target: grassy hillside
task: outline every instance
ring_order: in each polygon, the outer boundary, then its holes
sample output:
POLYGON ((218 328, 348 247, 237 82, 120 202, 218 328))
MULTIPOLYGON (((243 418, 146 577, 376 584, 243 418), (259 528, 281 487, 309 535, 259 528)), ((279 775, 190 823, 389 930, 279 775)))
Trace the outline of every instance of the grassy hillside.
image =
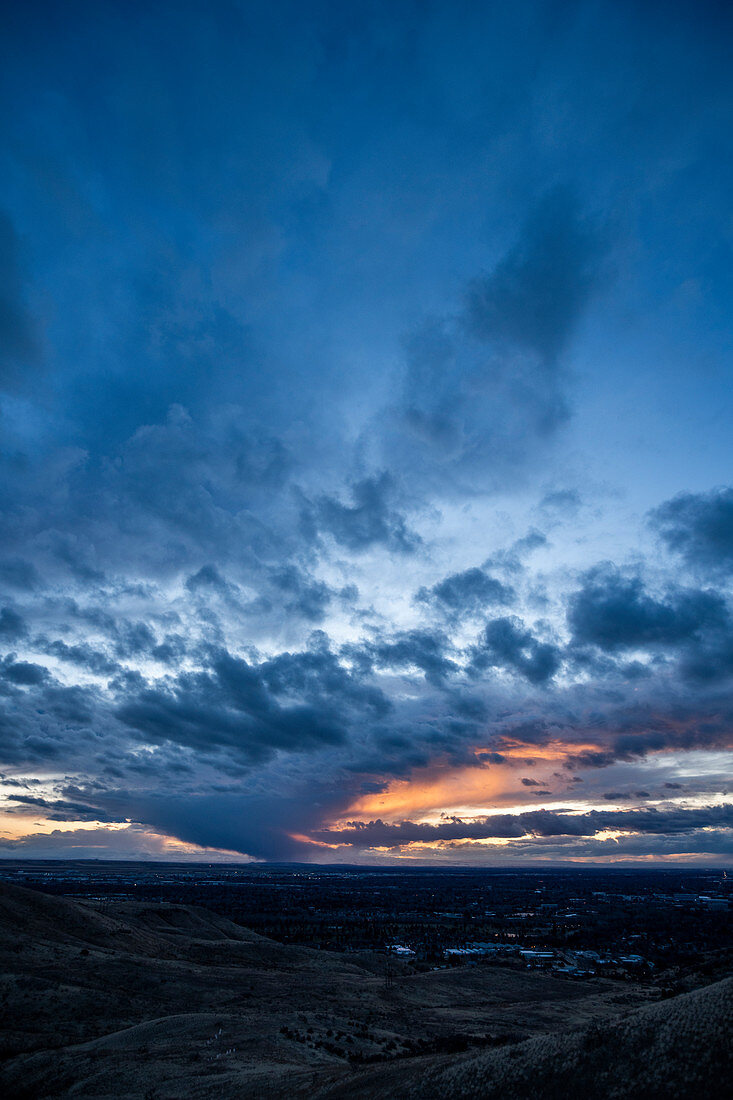
POLYGON ((377 1070, 323 1094, 329 1097, 398 1097, 408 1100, 469 1100, 480 1096, 484 1100, 561 1100, 600 1097, 618 1100, 730 1097, 733 1075, 733 978, 634 1012, 623 1019, 537 1038, 496 1051, 423 1061, 421 1065, 377 1070))
POLYGON ((666 1082, 664 1096, 694 1096, 697 1084, 712 1097, 726 1062, 725 1029, 730 1025, 731 983, 725 983, 627 1015, 648 997, 647 991, 601 979, 578 983, 523 969, 470 967, 414 974, 403 968, 389 989, 384 980, 383 957, 344 955, 277 944, 200 908, 165 904, 121 903, 111 911, 0 884, 1 1084, 14 1100, 62 1097, 166 1099, 288 1096, 496 1097, 614 1096, 661 1095, 653 1082, 666 1082))

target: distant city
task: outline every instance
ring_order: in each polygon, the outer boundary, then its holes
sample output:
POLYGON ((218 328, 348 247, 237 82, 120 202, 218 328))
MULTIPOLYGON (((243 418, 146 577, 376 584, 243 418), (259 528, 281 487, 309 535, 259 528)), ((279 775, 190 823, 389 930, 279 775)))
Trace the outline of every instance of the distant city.
POLYGON ((342 952, 377 951, 411 969, 498 965, 547 970, 573 981, 596 975, 666 986, 670 994, 729 972, 733 954, 730 932, 733 878, 720 870, 654 869, 613 870, 592 868, 524 870, 326 867, 307 865, 38 861, 4 861, 0 866, 0 880, 88 902, 104 912, 121 900, 201 906, 277 941, 342 952))

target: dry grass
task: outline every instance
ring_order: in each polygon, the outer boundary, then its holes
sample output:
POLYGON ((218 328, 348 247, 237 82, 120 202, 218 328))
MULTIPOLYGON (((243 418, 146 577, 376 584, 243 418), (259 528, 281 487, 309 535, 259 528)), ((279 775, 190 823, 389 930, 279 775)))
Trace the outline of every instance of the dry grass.
MULTIPOLYGON (((644 991, 602 980, 575 983, 534 972, 491 967, 399 975, 393 989, 386 989, 380 956, 344 956, 274 943, 205 910, 182 906, 126 903, 103 915, 90 906, 0 885, 0 990, 4 1095, 35 1100, 60 1096, 162 1100, 193 1098, 335 1096, 559 1096, 577 1076, 604 1082, 605 1091, 575 1093, 579 1096, 632 1096, 630 1092, 610 1092, 608 1036, 623 1047, 629 1075, 646 1073, 645 1049, 668 1061, 694 1043, 704 1053, 698 1061, 700 1081, 720 1056, 720 1021, 730 1017, 730 995, 710 989, 692 995, 700 1020, 675 1000, 648 1008, 641 1024, 618 1020, 646 998, 644 991), (476 1053, 476 1043, 487 1036, 531 1041, 476 1053), (474 1044, 464 1055, 435 1053, 474 1044), (569 1026, 582 1029, 576 1035, 561 1035, 569 1026), (370 1073, 358 1070, 366 1062, 376 1064, 370 1073)), ((686 1061, 681 1072, 694 1080, 686 1061)))
POLYGON ((399 1072, 378 1070, 349 1083, 348 1088, 338 1086, 323 1092, 323 1097, 377 1098, 398 1096, 403 1100, 474 1100, 565 1100, 569 1097, 615 1100, 680 1100, 730 1097, 733 1068, 733 979, 729 978, 706 988, 634 1012, 623 1019, 574 1030, 568 1034, 543 1036, 500 1050, 429 1061, 399 1072))

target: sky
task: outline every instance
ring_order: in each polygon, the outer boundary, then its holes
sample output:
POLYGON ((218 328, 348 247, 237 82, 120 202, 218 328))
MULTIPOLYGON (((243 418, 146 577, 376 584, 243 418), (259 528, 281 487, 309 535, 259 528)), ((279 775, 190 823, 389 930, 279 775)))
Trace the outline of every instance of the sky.
POLYGON ((531 0, 518 4, 448 0, 238 0, 28 0, 4 5, 0 80, 0 858, 146 858, 464 865, 603 863, 733 865, 733 128, 732 7, 722 2, 531 0))

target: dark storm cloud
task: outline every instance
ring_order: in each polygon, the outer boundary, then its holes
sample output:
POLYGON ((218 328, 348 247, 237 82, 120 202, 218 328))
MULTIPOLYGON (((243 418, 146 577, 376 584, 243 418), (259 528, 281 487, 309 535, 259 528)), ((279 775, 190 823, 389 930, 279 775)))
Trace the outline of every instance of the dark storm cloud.
POLYGON ((559 360, 582 313, 599 284, 599 263, 606 247, 598 231, 583 214, 571 192, 559 189, 542 198, 523 226, 517 242, 489 274, 471 282, 463 308, 451 319, 430 318, 407 339, 403 394, 397 417, 384 424, 386 452, 392 462, 408 466, 413 480, 439 482, 450 475, 452 485, 487 490, 512 480, 569 418, 568 382, 559 360))
POLYGON ((106 654, 85 643, 69 644, 60 639, 50 641, 42 637, 35 639, 34 643, 41 651, 62 661, 70 663, 97 675, 112 676, 120 671, 120 665, 106 654))
MULTIPOLYGON (((629 834, 618 837, 576 838, 569 837, 545 838, 531 836, 512 843, 504 858, 509 865, 526 860, 542 863, 584 860, 606 862, 610 859, 616 866, 638 866, 639 857, 646 859, 669 856, 677 860, 703 855, 712 862, 719 862, 724 867, 728 865, 733 848, 733 841, 729 828, 696 831, 686 834, 657 835, 652 837, 647 834, 629 834)), ((485 848, 479 843, 472 841, 449 843, 450 856, 472 857, 478 861, 485 859, 485 848)), ((501 858, 498 853, 492 853, 494 862, 499 862, 501 858)))
POLYGON ((53 821, 79 821, 83 820, 113 823, 122 821, 126 819, 117 817, 86 803, 73 802, 63 799, 47 799, 35 796, 12 795, 7 801, 25 806, 37 807, 46 811, 44 816, 53 821))
POLYGON ((27 628, 24 620, 20 614, 13 609, 5 606, 0 612, 0 637, 11 641, 23 637, 27 632, 27 628))
POLYGON ((179 664, 186 654, 186 641, 181 635, 171 634, 167 634, 162 642, 156 646, 152 651, 152 655, 155 660, 167 665, 172 665, 179 664))
POLYGON ((621 675, 630 679, 651 676, 651 667, 638 668, 613 662, 604 668, 605 657, 600 662, 582 650, 583 646, 594 646, 609 655, 619 654, 628 649, 646 650, 649 655, 664 653, 675 660, 679 675, 693 683, 715 683, 733 676, 733 621, 726 601, 718 592, 670 585, 659 596, 651 595, 638 575, 625 575, 611 565, 601 565, 587 573, 582 588, 569 597, 567 617, 576 650, 571 657, 576 666, 612 678, 621 675))
POLYGON ((115 652, 120 658, 130 658, 151 653, 156 644, 156 638, 154 633, 146 623, 140 622, 123 621, 117 627, 116 633, 115 652))
POLYGON ((16 659, 13 653, 0 660, 0 678, 11 684, 24 687, 37 686, 50 679, 49 673, 44 666, 29 662, 16 659))
POLYGON ((94 698, 92 693, 83 688, 75 686, 68 686, 52 682, 44 691, 40 699, 41 704, 57 719, 68 726, 80 725, 84 726, 91 724, 93 717, 94 698))
MULTIPOLYGON (((335 600, 347 605, 359 600, 355 584, 334 588, 312 574, 313 558, 297 532, 298 510, 288 496, 282 513, 277 489, 239 471, 237 451, 243 436, 230 418, 198 426, 181 410, 173 410, 164 424, 144 429, 105 465, 77 465, 67 483, 56 486, 33 485, 32 492, 11 495, 2 509, 9 544, 24 548, 46 580, 22 612, 42 617, 44 634, 51 636, 46 619, 57 622, 61 631, 68 622, 84 642, 90 628, 104 635, 112 656, 128 661, 145 652, 167 661, 173 650, 157 648, 170 633, 175 615, 157 584, 168 580, 185 583, 185 613, 197 615, 197 633, 210 632, 212 641, 220 624, 235 615, 259 631, 321 622, 335 600), (148 621, 117 613, 133 601, 148 621), (74 596, 58 596, 59 586, 74 596), (133 576, 125 578, 133 562, 133 576)), ((14 617, 22 611, 10 606, 0 626, 8 636, 19 625, 14 617)))
POLYGON ((542 714, 534 715, 538 702, 529 710, 525 699, 512 715, 500 714, 485 730, 484 736, 492 748, 501 753, 511 750, 513 758, 523 748, 527 764, 543 745, 561 743, 565 754, 564 770, 606 768, 618 761, 637 762, 649 755, 674 752, 728 750, 733 749, 733 701, 726 686, 676 684, 665 676, 657 682, 652 679, 631 696, 627 690, 602 683, 572 684, 543 695, 539 702, 542 714))
POLYGON ((113 532, 122 520, 123 529, 136 523, 148 544, 156 530, 168 532, 167 556, 184 564, 207 550, 219 569, 222 560, 251 561, 255 555, 263 557, 282 551, 263 517, 282 485, 279 472, 273 478, 265 440, 261 446, 244 428, 236 410, 227 411, 208 420, 195 419, 182 407, 171 408, 164 422, 144 426, 122 445, 116 459, 100 471, 105 498, 123 508, 122 516, 104 516, 113 532))
POLYGON ((86 806, 94 819, 139 822, 189 843, 224 848, 261 859, 284 860, 302 857, 313 846, 290 834, 302 834, 333 818, 360 793, 366 793, 364 781, 343 774, 337 786, 316 771, 304 778, 300 775, 280 776, 275 790, 262 781, 248 787, 243 778, 227 777, 206 791, 191 784, 184 790, 172 790, 169 780, 151 789, 140 789, 139 782, 130 788, 106 783, 70 784, 59 788, 58 793, 63 800, 86 806))
POLYGON ((480 614, 493 606, 503 606, 513 602, 517 594, 512 587, 504 584, 488 574, 482 569, 475 567, 462 572, 450 575, 428 589, 424 587, 417 592, 416 599, 450 615, 458 618, 468 615, 480 614))
POLYGON ((681 656, 679 668, 688 681, 713 684, 717 681, 724 681, 733 676, 733 627, 729 626, 727 630, 716 632, 703 640, 702 644, 689 646, 681 656))
POLYGON ((482 752, 476 755, 480 761, 485 764, 493 764, 498 765, 506 762, 506 757, 499 752, 482 752))
POLYGON ((0 705, 0 757, 9 764, 31 767, 58 766, 61 761, 70 762, 80 756, 91 761, 93 752, 106 749, 105 740, 93 723, 95 717, 105 723, 104 709, 98 707, 98 699, 94 693, 84 687, 63 685, 53 678, 44 667, 31 662, 16 662, 11 656, 3 660, 4 671, 9 674, 2 682, 0 705))
POLYGON ((528 716, 518 721, 507 722, 500 727, 500 737, 528 745, 543 744, 557 734, 557 730, 549 716, 543 717, 528 716))
POLYGON ((261 667, 253 666, 243 659, 222 651, 213 653, 209 669, 195 673, 181 673, 170 682, 148 687, 122 700, 116 711, 119 720, 152 742, 184 745, 203 753, 224 751, 247 762, 268 761, 277 751, 306 752, 343 742, 346 736, 342 721, 330 700, 318 706, 295 702, 285 708, 280 705, 268 687, 261 667))
POLYGON ((29 591, 38 587, 42 581, 32 562, 19 558, 10 558, 0 562, 0 583, 11 588, 23 591, 29 591))
MULTIPOLYGON (((306 652, 282 653, 258 664, 212 649, 203 669, 146 684, 138 674, 118 682, 119 708, 110 714, 87 689, 60 689, 55 683, 11 688, 28 695, 27 710, 12 714, 6 760, 69 760, 73 750, 88 756, 93 741, 84 741, 80 730, 85 723, 90 738, 107 729, 109 736, 94 745, 114 776, 115 743, 119 749, 117 774, 166 791, 148 801, 133 792, 123 803, 93 802, 104 814, 146 822, 157 829, 176 826, 178 835, 206 845, 216 844, 268 858, 294 858, 309 851, 283 833, 276 798, 263 802, 259 841, 248 823, 238 835, 235 800, 210 832, 204 780, 179 796, 169 788, 204 768, 220 766, 234 776, 273 764, 277 754, 280 768, 288 758, 318 774, 328 806, 341 815, 364 782, 383 784, 390 775, 408 779, 416 767, 506 764, 504 746, 511 746, 513 760, 518 763, 521 743, 527 744, 525 767, 536 749, 549 741, 566 742, 569 767, 606 767, 616 760, 638 760, 649 752, 729 745, 731 714, 694 715, 672 706, 666 718, 644 707, 624 712, 621 698, 614 704, 596 697, 601 710, 594 716, 573 692, 551 704, 546 719, 497 720, 494 705, 463 708, 461 693, 445 691, 442 665, 433 671, 434 647, 387 649, 388 668, 415 667, 422 658, 437 689, 434 696, 422 695, 414 705, 384 694, 358 664, 348 669, 328 647, 325 635, 316 634, 306 652), (591 739, 609 747, 594 754, 572 752, 572 741, 586 744, 591 739), (177 808, 172 816, 153 810, 160 798, 177 808), (472 746, 489 743, 478 761, 472 746), (344 787, 343 775, 353 777, 344 787), (573 708, 586 711, 573 717, 573 708)), ((322 825, 325 811, 309 805, 309 791, 290 796, 289 831, 301 833, 322 825)), ((241 796, 239 818, 252 795, 241 796)), ((548 788, 531 785, 531 794, 539 795, 548 788)))
POLYGON ((236 595, 238 591, 237 587, 228 583, 214 564, 210 563, 201 567, 195 574, 191 574, 185 581, 186 588, 191 592, 211 590, 226 595, 236 595))
POLYGON ((342 804, 344 794, 337 795, 314 780, 308 791, 301 790, 295 795, 285 791, 274 794, 250 793, 246 795, 226 793, 208 795, 195 793, 183 798, 163 793, 155 797, 116 794, 110 797, 111 805, 121 804, 129 810, 129 816, 191 843, 222 848, 244 853, 258 859, 275 860, 293 860, 306 854, 314 847, 297 839, 290 834, 302 834, 342 804))
POLYGON ((569 768, 604 768, 617 761, 635 761, 651 754, 664 752, 720 749, 729 751, 733 746, 730 725, 731 715, 727 710, 723 715, 707 714, 703 717, 686 714, 681 704, 676 710, 669 707, 667 713, 611 711, 600 729, 591 727, 588 732, 609 746, 596 750, 583 750, 577 753, 569 751, 565 766, 569 768))
POLYGON ((409 529, 404 518, 394 505, 396 494, 396 484, 391 474, 384 472, 353 483, 350 487, 351 505, 334 497, 323 495, 314 502, 304 505, 303 524, 305 529, 329 534, 341 545, 353 551, 362 552, 379 545, 400 553, 413 553, 421 542, 420 537, 409 529))
POLYGON ((249 586, 256 586, 258 595, 252 600, 248 600, 241 587, 227 580, 216 566, 207 564, 186 579, 185 586, 188 591, 208 602, 212 596, 220 597, 234 613, 247 616, 302 620, 308 623, 317 623, 323 620, 333 600, 338 597, 353 598, 356 590, 347 587, 338 592, 322 581, 315 578, 299 565, 291 562, 269 567, 251 563, 248 579, 249 586))
POLYGON ((260 374, 263 355, 248 322, 267 286, 292 203, 317 195, 326 157, 306 131, 317 45, 311 22, 293 4, 277 14, 220 4, 198 16, 169 4, 120 20, 115 5, 71 10, 63 19, 42 3, 14 13, 2 65, 11 86, 12 111, 5 110, 9 141, 7 191, 45 244, 37 263, 59 303, 53 319, 54 347, 62 368, 56 380, 59 397, 73 410, 76 434, 95 450, 127 437, 142 423, 159 420, 172 402, 199 408, 221 392, 262 411, 278 402, 260 374), (219 239, 233 242, 233 294, 220 284, 219 239), (84 299, 89 326, 70 323, 69 306, 84 299), (59 278, 54 265, 59 252, 76 257, 59 278), (115 287, 114 295, 100 291, 102 269, 115 287), (95 95, 87 94, 93 64, 95 95), (234 121, 230 104, 243 104, 234 121))
POLYGON ((639 791, 611 791, 603 793, 603 798, 608 801, 621 801, 637 799, 644 799, 650 797, 650 792, 645 790, 639 791))
POLYGON ((299 616, 311 622, 322 621, 332 600, 332 590, 323 582, 308 578, 300 569, 293 565, 287 565, 272 571, 269 579, 279 595, 281 594, 285 611, 299 616))
POLYGON ((265 682, 274 695, 307 699, 313 703, 331 700, 341 706, 352 705, 380 716, 386 715, 392 707, 388 698, 378 687, 362 680, 358 674, 350 673, 326 647, 318 646, 313 649, 299 653, 284 652, 262 664, 261 671, 265 682))
POLYGON ((13 223, 6 213, 0 210, 0 387, 13 388, 22 376, 23 369, 36 362, 39 355, 39 342, 37 328, 27 308, 21 262, 21 245, 13 223))
POLYGON ((651 520, 668 546, 683 556, 690 565, 724 573, 733 569, 733 488, 723 488, 707 493, 682 493, 652 511, 651 520))
POLYGON ((561 666, 562 652, 556 645, 538 640, 518 617, 503 617, 490 621, 481 634, 472 654, 471 669, 479 672, 491 668, 504 669, 518 673, 533 684, 542 684, 552 679, 561 666))
POLYGON ((576 643, 596 645, 610 652, 630 648, 678 646, 710 630, 719 630, 729 626, 729 616, 725 602, 718 594, 709 591, 672 589, 661 600, 646 593, 641 577, 636 576, 626 577, 611 565, 601 565, 586 575, 582 588, 571 596, 568 608, 568 623, 576 643))
POLYGON ((490 274, 474 281, 469 291, 466 312, 466 322, 470 331, 481 339, 522 347, 536 354, 545 366, 556 362, 589 299, 599 282, 599 261, 604 251, 598 229, 584 219, 577 197, 568 190, 560 189, 548 193, 528 220, 519 241, 490 274))
POLYGON ((446 677, 456 671, 456 664, 445 654, 449 646, 448 638, 442 632, 415 629, 398 635, 391 639, 364 646, 364 650, 377 666, 390 669, 409 669, 413 667, 420 669, 424 674, 427 681, 436 686, 441 686, 446 677))

